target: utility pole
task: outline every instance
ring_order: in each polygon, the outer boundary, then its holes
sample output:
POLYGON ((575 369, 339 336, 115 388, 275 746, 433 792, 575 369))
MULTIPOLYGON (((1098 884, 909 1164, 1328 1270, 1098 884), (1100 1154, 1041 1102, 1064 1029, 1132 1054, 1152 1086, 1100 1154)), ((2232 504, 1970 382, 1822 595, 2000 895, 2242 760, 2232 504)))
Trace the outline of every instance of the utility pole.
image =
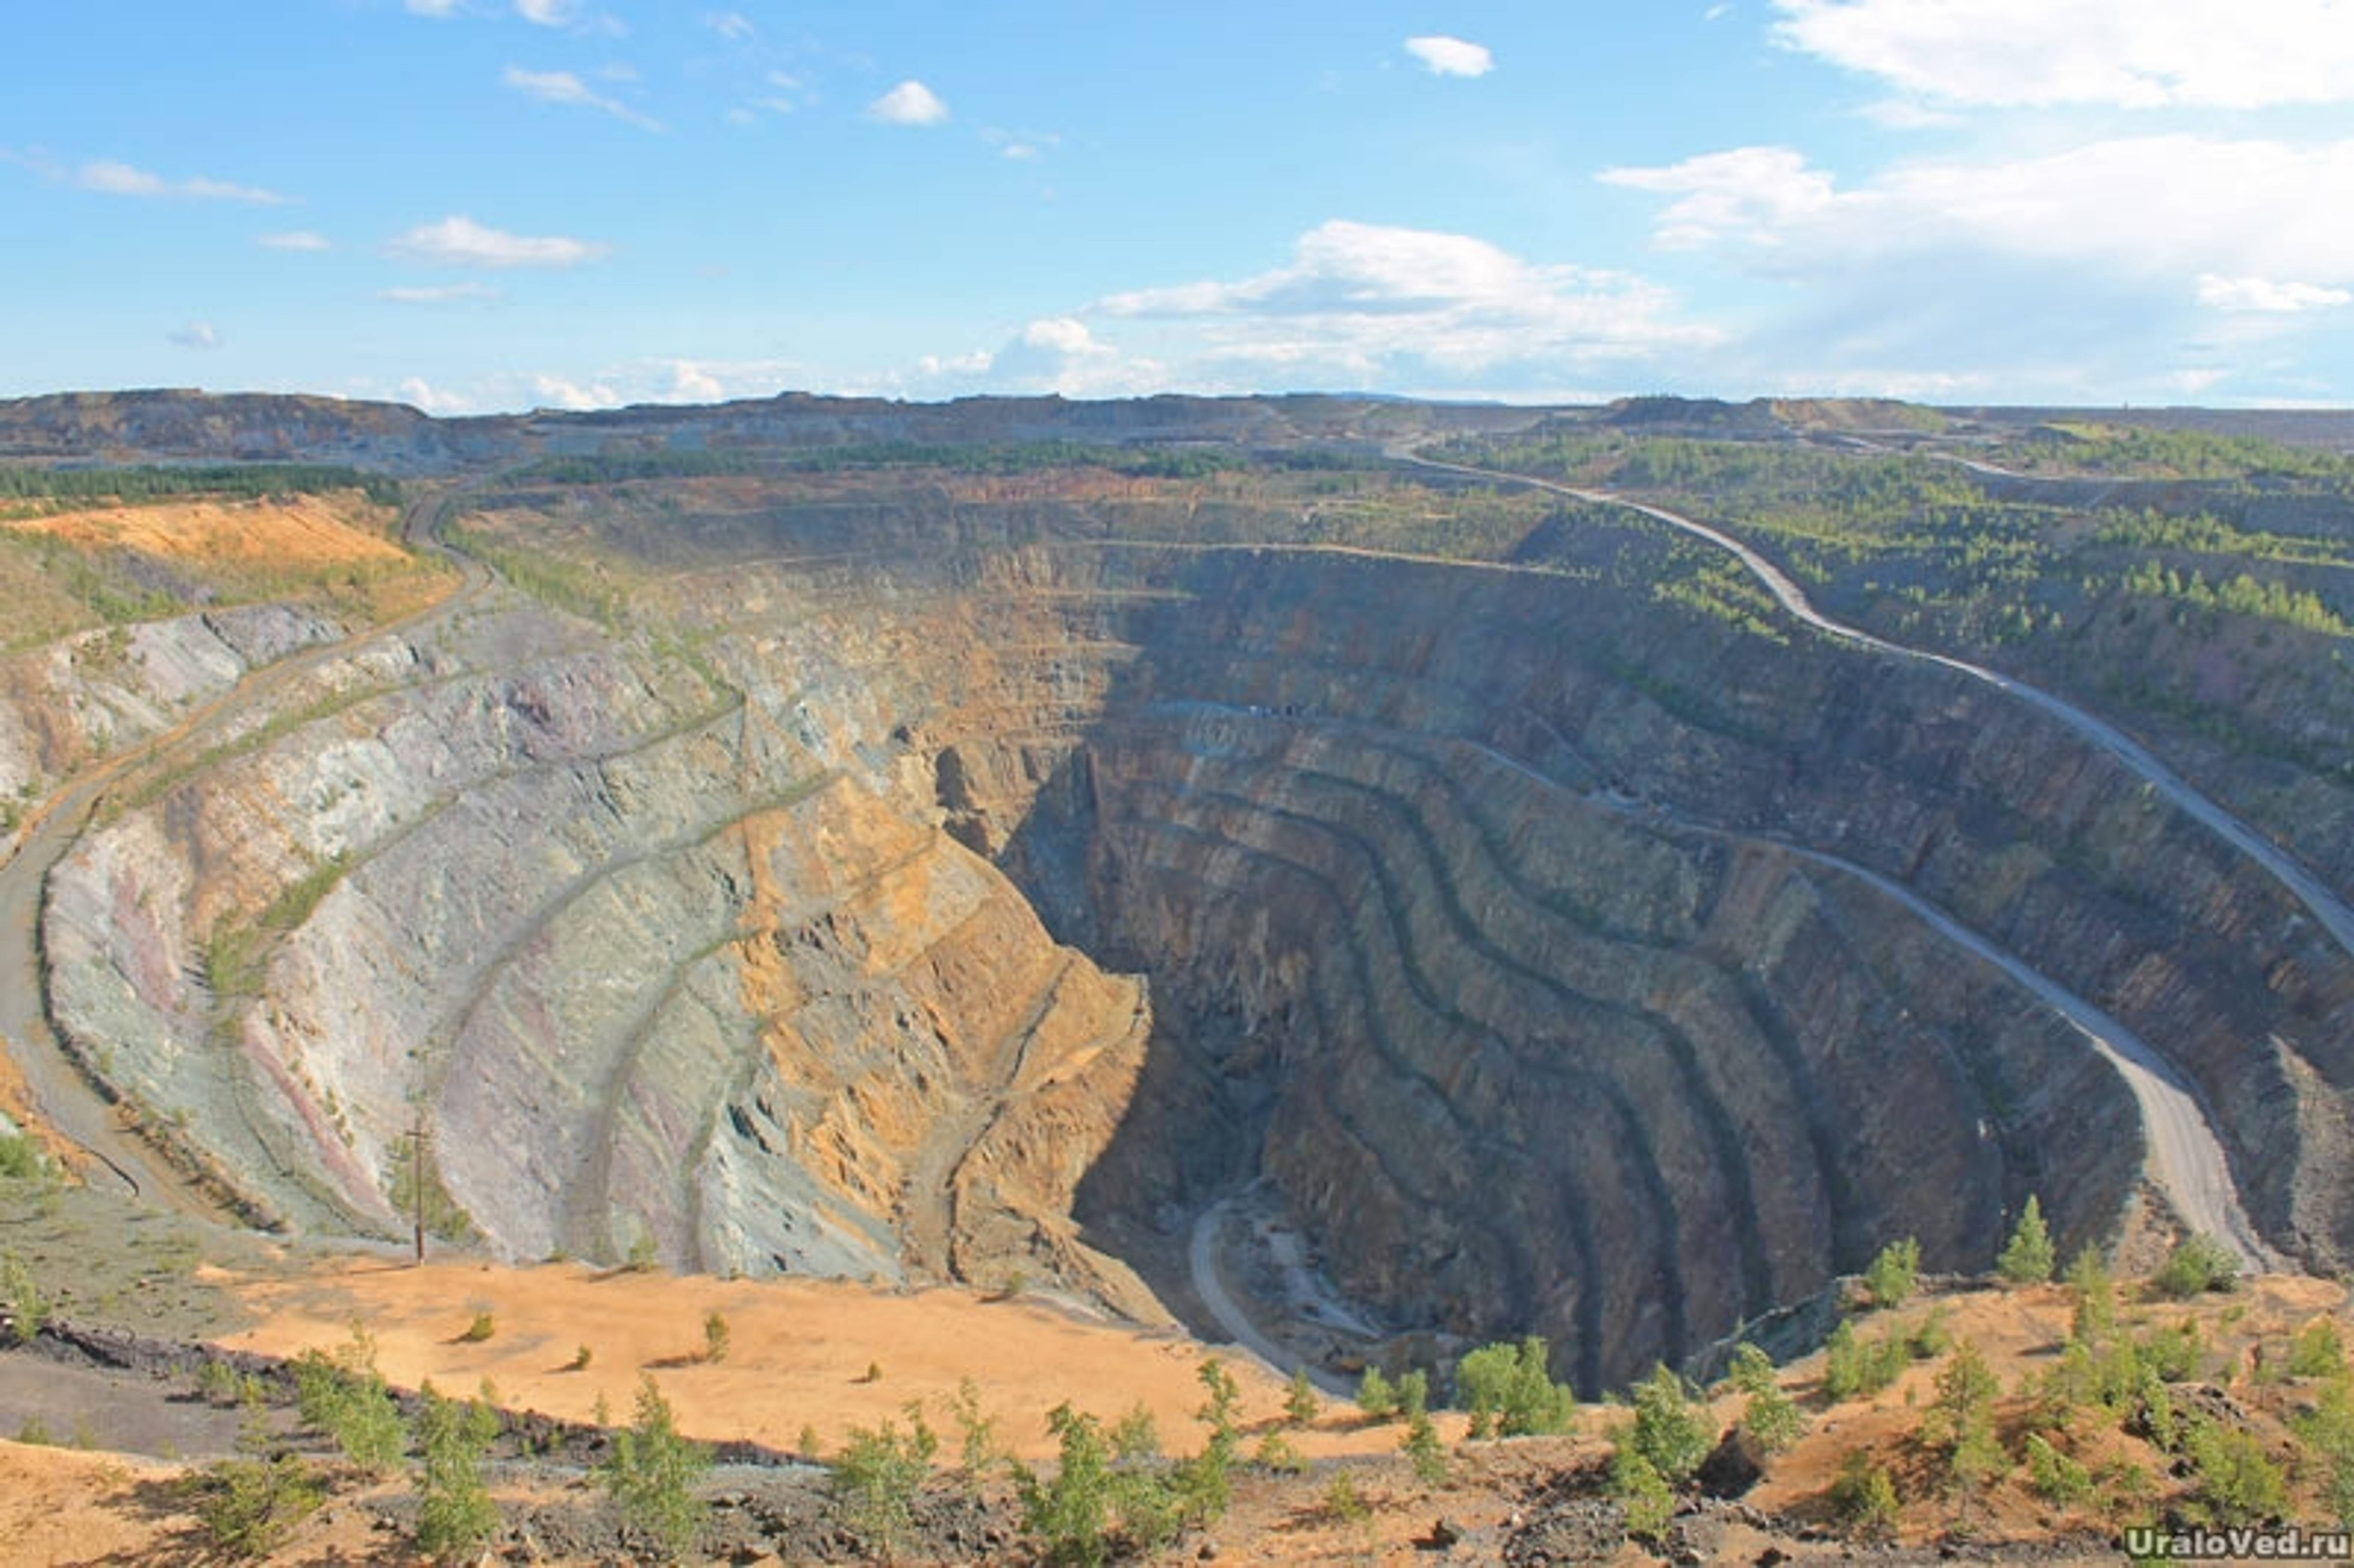
POLYGON ((410 1175, 412 1195, 413 1242, 415 1265, 421 1267, 425 1258, 426 1170, 429 1149, 429 1137, 423 1103, 420 1098, 413 1107, 414 1119, 408 1137, 411 1156, 410 1175))

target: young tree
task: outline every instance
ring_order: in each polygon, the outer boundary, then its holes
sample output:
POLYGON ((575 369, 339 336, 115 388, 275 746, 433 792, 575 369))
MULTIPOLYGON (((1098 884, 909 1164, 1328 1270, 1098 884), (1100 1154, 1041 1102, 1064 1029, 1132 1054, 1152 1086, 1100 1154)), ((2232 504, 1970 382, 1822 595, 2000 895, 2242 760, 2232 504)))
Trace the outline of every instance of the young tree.
POLYGON ((2000 1385, 1975 1345, 1965 1340, 1935 1379, 1935 1400, 1929 1420, 1933 1438, 1945 1448, 1949 1476, 1967 1497, 2009 1468, 2009 1460, 1996 1436, 1992 1405, 2000 1385))
POLYGON ((1517 1346, 1501 1343, 1482 1347, 1467 1353, 1458 1364, 1457 1394, 1470 1416, 1469 1435, 1474 1437, 1553 1434, 1567 1431, 1575 1420, 1575 1391, 1552 1380, 1546 1342, 1538 1336, 1528 1336, 1517 1346))
POLYGON ((1805 1427, 1805 1416, 1794 1400, 1780 1388, 1772 1362, 1761 1349, 1746 1342, 1735 1347, 1729 1380, 1748 1396, 1740 1422, 1740 1429, 1763 1455, 1778 1454, 1793 1445, 1805 1427))
POLYGON ((1908 1237, 1885 1245, 1870 1264, 1863 1277, 1873 1306, 1883 1309, 1896 1308, 1911 1296, 1917 1283, 1921 1250, 1916 1238, 1908 1237))
POLYGON ((442 1397, 429 1381, 422 1389, 424 1403, 418 1423, 420 1460, 414 1478, 419 1503, 416 1542, 420 1552, 440 1563, 457 1562, 475 1555, 499 1529, 500 1516, 481 1475, 481 1462, 498 1433, 498 1416, 479 1400, 457 1401, 442 1397))
POLYGON ((1670 1488, 1680 1485, 1695 1472, 1711 1449, 1711 1432, 1691 1407, 1681 1378, 1659 1362, 1649 1376, 1634 1385, 1631 1393, 1636 1414, 1627 1442, 1670 1488))
POLYGON ((2004 1280, 2014 1285, 2041 1284, 2051 1279, 2056 1261, 2052 1243, 2041 1211, 2039 1197, 2031 1193, 2013 1233, 1997 1260, 1998 1272, 2004 1280))
POLYGON ((913 1522, 913 1505, 929 1474, 938 1442, 923 1417, 920 1404, 912 1404, 906 1408, 910 1429, 903 1435, 887 1417, 877 1429, 852 1428, 849 1443, 829 1467, 831 1490, 847 1508, 868 1549, 878 1551, 883 1562, 894 1561, 903 1537, 913 1522))
POLYGON ((641 1377, 632 1427, 613 1432, 611 1454, 600 1470, 600 1479, 630 1525, 650 1537, 673 1560, 686 1552, 705 1510, 694 1490, 711 1463, 706 1450, 677 1434, 673 1411, 650 1373, 641 1377))
POLYGON ((2114 1334, 2116 1327, 2116 1302, 2115 1286, 2102 1257, 2094 1249, 2087 1245, 2072 1262, 2065 1277, 2073 1296, 2071 1339, 2089 1348, 2096 1347, 2114 1334))
POLYGON ((1287 1420, 1294 1426, 1303 1428, 1312 1425, 1320 1411, 1321 1404, 1305 1366, 1296 1369, 1288 1387, 1285 1407, 1287 1420))

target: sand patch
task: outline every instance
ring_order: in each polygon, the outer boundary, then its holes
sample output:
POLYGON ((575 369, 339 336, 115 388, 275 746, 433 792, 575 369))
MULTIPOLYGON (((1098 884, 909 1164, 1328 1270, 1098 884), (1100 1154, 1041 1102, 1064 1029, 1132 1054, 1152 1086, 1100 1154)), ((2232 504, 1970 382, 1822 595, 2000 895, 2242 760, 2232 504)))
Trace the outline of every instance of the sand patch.
POLYGON ((192 501, 67 512, 0 524, 14 532, 51 536, 85 550, 126 549, 154 556, 299 570, 353 564, 403 563, 409 558, 381 530, 387 513, 353 494, 236 501, 192 501))

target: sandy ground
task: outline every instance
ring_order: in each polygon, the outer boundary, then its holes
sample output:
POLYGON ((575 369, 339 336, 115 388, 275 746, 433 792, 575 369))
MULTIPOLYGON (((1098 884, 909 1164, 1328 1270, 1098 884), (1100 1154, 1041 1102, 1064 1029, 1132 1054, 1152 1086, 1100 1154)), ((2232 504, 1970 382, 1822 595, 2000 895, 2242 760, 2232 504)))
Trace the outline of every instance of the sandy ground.
MULTIPOLYGON (((832 1453, 854 1426, 874 1427, 919 1400, 935 1427, 952 1436, 946 1404, 969 1377, 1006 1446, 1024 1457, 1051 1456, 1046 1414, 1065 1401, 1110 1420, 1142 1403, 1172 1452, 1190 1451, 1200 1443, 1198 1367, 1208 1351, 1187 1338, 1095 1322, 1036 1297, 1001 1300, 955 1287, 884 1294, 856 1284, 798 1280, 736 1281, 595 1270, 572 1264, 509 1271, 455 1262, 425 1266, 368 1260, 297 1280, 260 1278, 231 1288, 255 1322, 223 1344, 286 1357, 346 1342, 355 1320, 376 1339, 380 1368, 395 1384, 470 1392, 489 1378, 505 1404, 578 1421, 591 1420, 600 1394, 616 1418, 627 1420, 642 1373, 653 1374, 684 1432, 706 1438, 737 1437, 798 1453, 805 1427, 832 1453), (726 1319, 729 1349, 717 1363, 705 1359, 705 1318, 714 1311, 726 1319), (491 1314, 492 1337, 475 1343, 462 1338, 478 1313, 491 1314), (570 1370, 580 1347, 591 1352, 587 1370, 570 1370)), ((1393 1452, 1397 1431, 1363 1426, 1352 1407, 1327 1401, 1325 1416, 1296 1444, 1309 1457, 1393 1452)), ((1285 1384, 1260 1365, 1232 1351, 1224 1357, 1241 1383, 1245 1422, 1271 1421, 1280 1414, 1285 1384)))
POLYGON ((352 495, 315 495, 244 502, 175 502, 152 505, 80 510, 0 524, 18 531, 53 535, 84 549, 122 547, 154 556, 295 568, 362 562, 402 563, 408 559, 379 525, 383 513, 352 495))

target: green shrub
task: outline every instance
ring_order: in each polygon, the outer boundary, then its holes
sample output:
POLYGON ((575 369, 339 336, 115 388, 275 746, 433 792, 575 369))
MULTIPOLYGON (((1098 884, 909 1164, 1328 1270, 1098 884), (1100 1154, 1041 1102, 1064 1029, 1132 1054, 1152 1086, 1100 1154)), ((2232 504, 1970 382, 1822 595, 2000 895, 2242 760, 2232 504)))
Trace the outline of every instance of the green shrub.
POLYGON ((2334 1378, 2348 1369, 2343 1343, 2335 1321, 2322 1318, 2297 1334, 2292 1342, 2286 1368, 2292 1377, 2334 1378))
POLYGON ((1653 1372, 1630 1390, 1635 1414, 1626 1442, 1669 1486, 1679 1486, 1696 1471, 1712 1446, 1712 1435, 1689 1403, 1681 1380, 1662 1363, 1656 1363, 1653 1372))
POLYGON ((1417 1368, 1407 1371, 1398 1381, 1396 1386, 1399 1414, 1409 1420, 1426 1413, 1428 1405, 1428 1376, 1425 1370, 1417 1368))
POLYGON ((1928 1310, 1904 1340, 1905 1351, 1912 1359, 1917 1361, 1933 1360, 1953 1348, 1953 1339, 1946 1323, 1946 1315, 1943 1306, 1936 1306, 1928 1310))
POLYGON ((0 1137, 0 1180, 23 1181, 39 1180, 48 1174, 47 1164, 36 1140, 27 1134, 21 1132, 0 1137))
POLYGON ((703 1359, 707 1362, 716 1364, 725 1361, 730 1350, 730 1330, 726 1319, 719 1311, 714 1309, 706 1313, 704 1321, 705 1348, 703 1359))
POLYGON ((1839 1476, 1828 1493, 1835 1517, 1850 1534, 1864 1539, 1883 1539, 1893 1536, 1901 1509, 1893 1479, 1886 1468, 1872 1464, 1866 1453, 1857 1449, 1844 1456, 1839 1476))
POLYGON ((429 1381, 422 1389, 423 1404, 418 1422, 420 1461, 414 1478, 419 1500, 417 1543, 420 1551, 439 1562, 452 1563, 474 1558, 498 1530, 501 1517, 482 1477, 482 1461, 500 1431, 497 1414, 479 1400, 458 1401, 440 1396, 429 1381))
POLYGON ((1496 1343, 1469 1351, 1458 1362, 1456 1377, 1457 1399, 1469 1414, 1469 1435, 1474 1437, 1554 1434, 1569 1431, 1575 1418, 1575 1391, 1552 1380, 1545 1340, 1531 1335, 1516 1345, 1496 1343))
POLYGON ((677 1434, 673 1411, 651 1375, 642 1375, 631 1427, 612 1433, 612 1449, 599 1476, 629 1525, 645 1534, 673 1560, 685 1552, 702 1520, 705 1508, 694 1490, 711 1464, 707 1450, 677 1434))
POLYGON ((1400 1442, 1400 1451, 1405 1455, 1417 1479, 1426 1485, 1437 1485, 1445 1481, 1448 1473, 1447 1457, 1426 1410, 1416 1410, 1407 1416, 1406 1429, 1400 1442))
POLYGON ((2152 1280, 2153 1287, 2175 1299, 2186 1299, 2203 1293, 2230 1291, 2237 1283, 2238 1262, 2232 1253, 2211 1236, 2195 1233, 2179 1242, 2152 1280))
POLYGON ((1286 1418, 1293 1426, 1304 1428, 1312 1425, 1320 1411, 1321 1404, 1306 1368, 1302 1366, 1295 1370, 1288 1387, 1285 1404, 1286 1418))
POLYGON ((1620 1507, 1627 1534, 1655 1545, 1662 1542, 1673 1516, 1676 1499, 1672 1489, 1643 1455, 1630 1446, 1622 1445, 1614 1450, 1610 1474, 1611 1494, 1620 1507))
POLYGON ((376 1366, 374 1343, 362 1326, 354 1324, 348 1342, 331 1356, 316 1349, 304 1352, 294 1363, 298 1411, 305 1424, 333 1440, 349 1463, 373 1476, 387 1475, 398 1467, 407 1446, 407 1432, 390 1392, 376 1366))
POLYGON ((2143 1337, 2138 1347, 2142 1363, 2159 1380, 2171 1383, 2187 1381, 2195 1376, 2204 1348, 2199 1327, 2194 1319, 2187 1318, 2172 1329, 2155 1329, 2143 1337))
POLYGON ((1307 1467, 1305 1459, 1295 1446, 1278 1432, 1269 1431, 1263 1436, 1253 1456, 1253 1464, 1271 1474, 1297 1476, 1305 1473, 1307 1467))
POLYGON ((13 1251, 0 1250, 0 1298, 4 1298, 11 1318, 13 1338, 20 1344, 29 1344, 37 1337, 52 1308, 31 1267, 13 1251))
POLYGON ((1059 1462, 1052 1480, 1044 1480, 1027 1466, 1015 1465, 1014 1478, 1025 1530, 1038 1540, 1044 1562, 1087 1568, 1108 1562, 1123 1548, 1140 1552, 1156 1551, 1174 1539, 1193 1503, 1185 1476, 1149 1458, 1122 1463, 1114 1453, 1098 1421, 1065 1404, 1049 1414, 1049 1427, 1057 1439, 1059 1462))
POLYGON ((1964 1342, 1935 1378, 1935 1400, 1924 1430, 1944 1450, 1949 1477, 1964 1491, 1972 1491, 2008 1470, 2010 1461, 1996 1438, 1992 1404, 1999 1390, 1998 1381, 1974 1344, 1964 1342))
POLYGON ((1917 1285, 1921 1252, 1916 1239, 1907 1237, 1883 1246, 1866 1269, 1862 1279, 1872 1306, 1884 1309, 1898 1307, 1910 1298, 1917 1285))
POLYGON ((1371 1509, 1360 1492, 1351 1471, 1341 1470, 1332 1474, 1321 1495, 1320 1510, 1325 1518, 1337 1523, 1362 1524, 1371 1518, 1371 1509))
POLYGON ((1867 1345, 1861 1341, 1850 1323, 1842 1321, 1834 1330, 1826 1346, 1826 1362, 1823 1384, 1825 1394, 1834 1402, 1877 1393, 1893 1383, 1911 1360, 1909 1344, 1892 1330, 1867 1345))
POLYGON ((2072 1340, 2093 1348, 2114 1333, 2117 1323, 2115 1285, 2100 1255, 2089 1246, 2079 1253, 2068 1269, 2066 1278, 2072 1293, 2072 1340))
POLYGON ((2088 1468, 2046 1441, 2042 1436, 2031 1434, 2026 1438, 2025 1452, 2031 1488, 2041 1499, 2061 1507, 2074 1506, 2090 1495, 2092 1484, 2088 1468))
POLYGON ((1997 1271, 2005 1281, 2016 1285, 2041 1284, 2051 1279, 2055 1264, 2054 1249, 2036 1195, 2031 1194, 2010 1237, 1997 1259, 1997 1271))
POLYGON ((1806 1417, 1794 1400, 1781 1388, 1771 1359, 1757 1346, 1744 1342, 1735 1347, 1727 1378, 1734 1387, 1748 1396, 1739 1427, 1760 1453, 1769 1456, 1787 1450, 1804 1430, 1806 1417))
POLYGON ((478 1311, 461 1335, 461 1342, 473 1343, 483 1342, 493 1337, 495 1330, 494 1316, 489 1311, 478 1311))
POLYGON ((1395 1388, 1377 1366, 1368 1366, 1361 1377, 1356 1394, 1356 1402, 1362 1413, 1378 1421, 1385 1421, 1394 1417, 1399 1412, 1398 1395, 1395 1388))
POLYGON ((959 1429, 960 1467, 968 1478, 974 1478, 993 1466, 1001 1454, 993 1418, 982 1413, 978 1385, 970 1376, 963 1379, 949 1404, 950 1414, 959 1429))
POLYGON ((853 1427, 848 1444, 829 1467, 830 1490, 845 1507, 865 1544, 887 1562, 895 1559, 902 1540, 913 1522, 913 1505, 928 1477, 938 1443, 917 1404, 907 1408, 909 1429, 903 1435, 888 1418, 876 1429, 853 1427))
POLYGON ((242 1456, 215 1462, 188 1478, 186 1489, 201 1528, 212 1547, 232 1558, 259 1559, 270 1555, 288 1541, 296 1528, 325 1500, 326 1493, 309 1465, 298 1457, 289 1454, 268 1458, 242 1456))
POLYGON ((2194 1472, 2194 1503, 2209 1523, 2222 1527, 2256 1524, 2280 1519, 2287 1507, 2285 1478, 2253 1435, 2242 1429, 2222 1427, 2205 1418, 2192 1417, 2185 1423, 2182 1446, 2194 1472))

